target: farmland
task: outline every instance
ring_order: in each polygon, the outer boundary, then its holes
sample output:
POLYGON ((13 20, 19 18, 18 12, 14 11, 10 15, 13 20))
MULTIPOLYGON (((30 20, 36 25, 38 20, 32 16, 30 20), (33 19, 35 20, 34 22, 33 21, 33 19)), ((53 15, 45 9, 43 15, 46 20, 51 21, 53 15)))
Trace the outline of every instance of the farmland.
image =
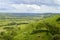
POLYGON ((48 13, 39 14, 29 13, 31 14, 27 13, 0 13, 0 40, 60 40, 60 14, 56 14, 48 13))

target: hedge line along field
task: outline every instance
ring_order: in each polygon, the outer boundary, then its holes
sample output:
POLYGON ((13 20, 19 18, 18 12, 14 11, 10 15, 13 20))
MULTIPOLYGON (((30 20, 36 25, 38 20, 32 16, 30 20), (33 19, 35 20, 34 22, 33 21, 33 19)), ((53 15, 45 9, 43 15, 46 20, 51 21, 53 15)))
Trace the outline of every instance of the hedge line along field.
POLYGON ((27 16, 26 15, 22 17, 21 16, 15 16, 14 15, 12 16, 11 14, 8 14, 8 15, 7 14, 1 14, 1 16, 0 16, 0 40, 60 40, 60 14, 49 14, 47 15, 45 14, 42 16, 41 15, 35 15, 35 16, 32 16, 30 15, 30 16, 27 16), (30 16, 31 16, 31 17, 30 16))

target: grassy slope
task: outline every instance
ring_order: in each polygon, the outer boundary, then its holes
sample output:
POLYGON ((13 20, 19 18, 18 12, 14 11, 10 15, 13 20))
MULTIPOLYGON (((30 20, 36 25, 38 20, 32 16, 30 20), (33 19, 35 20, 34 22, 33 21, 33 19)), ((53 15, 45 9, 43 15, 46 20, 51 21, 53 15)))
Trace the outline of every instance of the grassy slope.
MULTIPOLYGON (((7 29, 3 29, 3 28, 8 27, 14 27, 14 31, 15 29, 17 33, 18 34, 14 36, 13 39, 14 40, 50 40, 51 38, 51 34, 49 32, 48 36, 46 32, 39 32, 34 34, 30 34, 35 30, 47 30, 46 25, 45 26, 44 22, 48 23, 57 27, 60 27, 60 23, 59 25, 57 21, 56 23, 56 19, 60 17, 59 15, 54 15, 54 16, 41 20, 37 21, 31 20, 27 21, 30 23, 28 24, 16 25, 7 25, 8 24, 12 22, 16 22, 16 24, 19 23, 21 23, 21 21, 12 20, 14 21, 8 20, 0 20, 0 25, 3 25, 1 26, 0 26, 0 30, 5 30, 7 29), (35 28, 38 27, 38 29, 35 28), (6 24, 7 26, 5 26, 6 24)), ((12 31, 11 28, 10 31, 12 31)), ((9 31, 6 31, 6 33, 7 32, 9 31)), ((6 34, 8 35, 8 33, 6 34)), ((13 34, 15 34, 14 32, 13 34)), ((20 19, 19 18, 19 20, 20 20, 20 19)), ((25 20, 26 20, 26 19, 25 18, 25 20)), ((8 30, 9 30, 9 29, 8 28, 8 30)), ((2 31, 0 31, 0 32, 1 32, 2 31)), ((8 36, 8 37, 9 37, 10 36, 8 36)), ((2 39, 1 38, 1 40, 2 40, 2 39)), ((4 38, 4 40, 5 40, 5 39, 4 38)), ((12 39, 11 38, 11 40, 12 40, 12 39)), ((3 32, 4 32, 4 31, 3 31, 3 32)))

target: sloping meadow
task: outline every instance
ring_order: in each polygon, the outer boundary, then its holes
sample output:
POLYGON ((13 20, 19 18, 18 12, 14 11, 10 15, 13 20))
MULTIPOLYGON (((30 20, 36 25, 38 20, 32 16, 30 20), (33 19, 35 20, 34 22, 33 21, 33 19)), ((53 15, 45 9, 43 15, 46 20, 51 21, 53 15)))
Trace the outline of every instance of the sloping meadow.
MULTIPOLYGON (((42 19, 36 21, 36 20, 35 21, 34 20, 30 20, 26 23, 25 21, 24 23, 19 23, 20 21, 18 22, 16 21, 15 22, 11 23, 8 24, 8 22, 6 24, 1 25, 1 27, 0 27, 0 40, 60 40, 60 14, 59 15, 58 14, 57 15, 53 15, 49 17, 43 18, 42 19)), ((8 20, 7 20, 8 21, 8 20)))

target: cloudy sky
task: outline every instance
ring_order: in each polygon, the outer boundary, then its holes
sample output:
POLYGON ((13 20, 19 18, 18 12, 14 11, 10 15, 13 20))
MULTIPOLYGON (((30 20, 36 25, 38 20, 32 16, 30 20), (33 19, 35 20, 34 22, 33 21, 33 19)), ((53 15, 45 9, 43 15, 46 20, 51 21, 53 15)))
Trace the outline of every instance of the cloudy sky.
POLYGON ((0 0, 0 12, 8 12, 21 13, 60 13, 60 0, 0 0))

